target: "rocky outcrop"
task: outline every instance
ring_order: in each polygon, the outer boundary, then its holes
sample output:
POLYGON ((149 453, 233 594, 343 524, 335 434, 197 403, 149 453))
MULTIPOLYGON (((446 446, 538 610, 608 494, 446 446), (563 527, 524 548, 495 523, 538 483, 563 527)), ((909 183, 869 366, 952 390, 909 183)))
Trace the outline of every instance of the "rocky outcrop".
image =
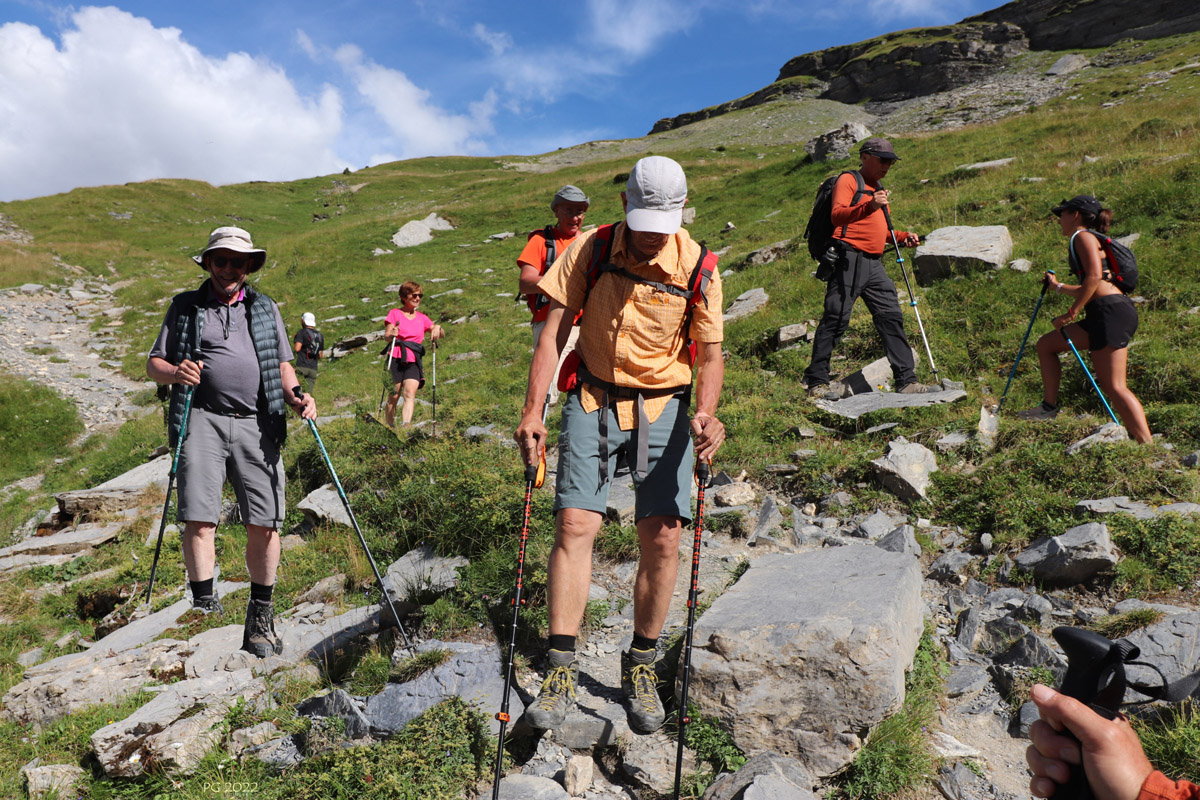
POLYGON ((780 71, 777 81, 808 75, 829 84, 820 97, 847 103, 858 103, 864 101, 894 101, 927 95, 977 81, 993 72, 1011 57, 1025 51, 1029 45, 1021 28, 1010 23, 981 21, 950 26, 901 31, 866 41, 801 55, 788 61, 780 71))
POLYGON ((664 118, 655 123, 649 134, 660 133, 731 112, 783 99, 807 97, 815 97, 825 89, 825 85, 805 77, 789 79, 781 79, 753 93, 729 102, 673 117, 664 118))
POLYGON ((1032 50, 1059 50, 1102 47, 1124 38, 1151 39, 1200 30, 1200 7, 1192 0, 1145 0, 1136 4, 1106 0, 1017 0, 1000 7, 967 19, 963 23, 1013 23, 1025 32, 1032 50))

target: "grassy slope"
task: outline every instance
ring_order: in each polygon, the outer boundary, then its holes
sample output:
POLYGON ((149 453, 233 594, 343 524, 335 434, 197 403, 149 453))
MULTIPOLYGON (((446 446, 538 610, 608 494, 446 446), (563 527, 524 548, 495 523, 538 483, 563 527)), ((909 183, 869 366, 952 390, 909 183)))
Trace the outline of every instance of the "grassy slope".
MULTIPOLYGON (((945 432, 975 428, 981 402, 999 395, 1039 290, 1037 269, 1063 267, 1063 240, 1045 214, 1055 200, 1081 192, 1095 193, 1116 211, 1116 233, 1139 232, 1141 324, 1130 361, 1130 382, 1146 406, 1152 429, 1174 445, 1176 454, 1129 445, 1066 458, 1061 445, 1086 432, 1104 413, 1072 367, 1063 396, 1068 415, 1040 427, 1002 419, 999 451, 943 458, 930 503, 909 510, 1013 546, 1070 522, 1076 498, 1124 493, 1152 503, 1197 499, 1195 472, 1176 469, 1176 457, 1200 448, 1200 360, 1193 340, 1200 283, 1190 259, 1200 246, 1200 154, 1194 110, 1200 97, 1200 77, 1193 68, 1165 78, 1162 72, 1200 60, 1200 36, 1160 42, 1117 44, 1103 55, 1142 63, 1080 72, 1070 96, 1004 122, 895 142, 904 159, 890 177, 899 227, 925 232, 942 225, 1008 225, 1018 256, 1032 259, 1036 271, 964 274, 923 291, 920 308, 941 374, 965 382, 970 401, 922 411, 883 412, 852 423, 821 414, 803 399, 799 383, 808 350, 772 353, 763 341, 781 325, 819 318, 822 296, 802 249, 774 264, 740 270, 727 279, 726 298, 761 285, 772 295, 766 310, 727 329, 728 373, 721 414, 731 432, 718 466, 757 474, 801 445, 788 434, 796 426, 822 424, 841 433, 816 439, 817 453, 781 491, 814 500, 837 486, 851 486, 863 508, 895 501, 867 483, 869 462, 897 432, 929 446, 945 432), (962 172, 955 165, 1013 155, 1013 166, 990 172, 962 172), (884 434, 863 435, 868 427, 893 421, 901 426, 884 434)), ((217 224, 242 224, 270 251, 258 284, 282 303, 290 327, 306 309, 323 318, 353 313, 358 319, 320 326, 328 341, 379 327, 370 321, 393 304, 382 287, 411 278, 426 281, 426 311, 443 322, 477 312, 481 321, 451 327, 439 363, 439 427, 450 431, 493 421, 503 431, 515 426, 530 356, 526 310, 498 293, 515 291, 514 261, 524 237, 484 244, 489 234, 540 227, 549 217, 545 202, 563 182, 579 184, 594 200, 589 222, 609 222, 621 213, 614 176, 630 169, 633 156, 583 162, 546 174, 516 171, 490 159, 430 158, 283 184, 257 183, 217 188, 181 179, 90 189, 0 206, 0 211, 36 235, 33 245, 0 244, 0 284, 13 285, 43 272, 53 255, 122 284, 128 374, 138 378, 169 294, 196 285, 203 275, 188 259, 217 224), (458 230, 436 233, 432 243, 374 258, 400 224, 435 211, 452 220, 458 230), (482 359, 452 363, 450 354, 481 351, 482 359), (459 296, 431 297, 452 287, 465 290, 459 296)), ((364 494, 359 514, 381 562, 423 538, 474 552, 477 564, 456 603, 479 619, 508 580, 509 548, 491 548, 513 531, 519 468, 511 451, 453 441, 405 446, 365 424, 335 423, 324 433, 348 489, 386 488, 383 499, 364 494)), ((733 138, 718 147, 671 150, 687 169, 697 219, 691 233, 713 248, 731 247, 723 263, 735 266, 754 248, 801 234, 816 184, 835 165, 808 164, 792 145, 764 146, 733 138)), ((79 567, 5 582, 0 607, 24 622, 0 632, 0 689, 19 679, 15 655, 72 627, 88 632, 91 622, 73 619, 74 593, 33 603, 24 592, 36 584, 80 575, 79 567)), ((80 488, 138 462, 162 438, 155 419, 140 421, 106 449, 99 444, 54 469, 47 479, 52 489, 80 488)), ((370 584, 353 544, 331 531, 285 558, 283 606, 313 578, 338 570, 351 572, 351 585, 370 584)), ((373 409, 380 390, 380 368, 372 352, 324 364, 316 398, 325 412, 341 401, 373 409)), ((1165 548, 1149 528, 1118 520, 1111 525, 1134 557, 1122 578, 1144 591, 1181 583, 1161 568, 1196 547, 1165 548)), ((145 580, 145 530, 139 527, 82 569, 119 568, 104 587, 145 580)), ((298 430, 289 448, 289 505, 325 478, 308 436, 298 430)), ((847 372, 881 354, 869 316, 860 307, 839 351, 847 372)), ((1026 359, 1005 409, 1037 403, 1041 389, 1032 357, 1026 359)), ((529 575, 534 608, 548 526, 548 498, 542 498, 529 575)), ((1195 541, 1194 525, 1163 530, 1173 543, 1195 541)), ((0 769, 8 777, 30 754, 20 747, 0 769)), ((178 557, 165 559, 164 587, 179 580, 178 557)), ((704 123, 736 125, 759 108, 704 123)), ((1037 332, 1063 307, 1048 300, 1037 332)), ((222 559, 227 576, 238 577, 240 557, 222 559)))

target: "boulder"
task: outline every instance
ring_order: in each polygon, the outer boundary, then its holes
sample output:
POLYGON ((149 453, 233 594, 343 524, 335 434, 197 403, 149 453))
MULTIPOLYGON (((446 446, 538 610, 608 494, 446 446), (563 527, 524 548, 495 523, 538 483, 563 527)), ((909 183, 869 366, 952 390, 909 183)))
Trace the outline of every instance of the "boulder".
MULTIPOLYGON (((884 357, 872 362, 856 372, 844 377, 841 381, 849 390, 850 395, 857 395, 872 392, 884 392, 890 390, 893 374, 890 362, 884 357)), ((920 364, 920 358, 915 349, 912 349, 915 364, 920 364)))
MULTIPOLYGON (((1173 682, 1192 674, 1198 669, 1197 655, 1200 651, 1200 612, 1190 612, 1169 617, 1135 632, 1125 637, 1141 650, 1138 660, 1152 664, 1160 670, 1168 682, 1173 682)), ((1200 700, 1200 688, 1191 694, 1193 699, 1200 700)), ((1152 676, 1148 681, 1153 682, 1152 676)))
POLYGON ((340 525, 348 528, 352 526, 352 521, 333 484, 328 483, 310 493, 297 504, 296 508, 305 515, 306 527, 310 529, 324 523, 330 523, 340 525))
POLYGON ((1069 74, 1084 68, 1090 65, 1090 61, 1087 56, 1077 53, 1071 53, 1062 56, 1044 73, 1049 76, 1059 76, 1069 74))
POLYGON ((50 797, 59 798, 75 797, 77 787, 84 782, 86 773, 79 766, 72 764, 58 764, 42 766, 26 766, 20 771, 25 781, 29 800, 45 800, 50 797))
POLYGON ((1007 226, 953 226, 933 230, 917 249, 913 261, 917 280, 920 285, 926 286, 956 274, 963 274, 986 268, 1002 269, 1011 257, 1013 245, 1007 226))
POLYGON ((823 134, 808 141, 803 148, 811 156, 813 161, 818 162, 846 159, 850 156, 852 148, 859 142, 871 136, 871 131, 864 125, 858 122, 848 122, 840 128, 823 134))
POLYGON ((568 794, 572 797, 581 797, 591 786, 595 772, 595 762, 592 757, 585 755, 573 755, 567 763, 564 775, 564 786, 568 794))
POLYGON ((808 771, 800 761, 774 752, 765 752, 754 755, 735 773, 725 773, 712 783, 703 795, 703 800, 750 800, 755 797, 761 800, 818 800, 818 796, 811 791, 814 782, 808 771))
POLYGON ((1014 559, 1016 567, 1032 574, 1035 579, 1049 586, 1068 586, 1082 583, 1115 566, 1120 557, 1104 524, 1092 522, 1074 527, 1057 536, 1038 539, 1014 559))
POLYGON ((763 288, 756 288, 747 291, 738 296, 724 313, 722 321, 726 324, 749 316, 761 309, 769 301, 769 296, 763 288))
POLYGON ((798 323, 781 327, 777 332, 774 339, 776 349, 782 349, 793 346, 806 339, 809 333, 809 326, 805 323, 798 323))
POLYGON ((798 759, 818 777, 830 775, 850 761, 862 742, 859 736, 897 709, 903 698, 905 670, 910 666, 922 629, 921 576, 917 560, 870 546, 850 545, 803 553, 769 555, 750 561, 749 574, 720 596, 696 624, 690 697, 704 715, 717 717, 743 752, 775 751, 798 759))
POLYGON ((992 169, 1003 167, 1008 165, 1015 161, 1014 157, 1003 158, 957 166, 961 170, 972 170, 974 171, 992 169))
POLYGON ((355 701, 342 689, 336 688, 328 693, 302 701, 296 708, 297 715, 313 718, 335 718, 343 721, 345 736, 350 739, 357 739, 369 736, 371 725, 355 701))
POLYGON ((562 785, 550 778, 513 774, 504 777, 501 781, 498 794, 500 800, 571 800, 562 785))
POLYGON ((850 531, 850 535, 872 541, 878 540, 896 528, 895 523, 882 509, 878 509, 850 531))
MULTIPOLYGON (((675 764, 677 752, 677 742, 661 731, 646 735, 632 736, 623 750, 621 771, 639 786, 653 791, 656 796, 667 797, 671 795, 674 785, 675 764)), ((697 765, 693 752, 684 748, 683 775, 697 771, 697 765)))
POLYGON ((67 528, 47 536, 35 536, 27 538, 11 546, 0 548, 0 559, 16 556, 70 555, 86 551, 115 539, 126 526, 125 521, 105 524, 94 523, 83 524, 73 528, 67 528))
POLYGON ((90 740, 98 762, 108 775, 114 777, 135 777, 152 768, 164 771, 169 775, 191 774, 206 754, 224 738, 223 722, 229 712, 239 700, 256 709, 268 699, 269 691, 263 679, 254 677, 250 670, 238 670, 233 672, 212 672, 202 677, 182 681, 168 686, 150 701, 124 719, 110 724, 96 731, 90 740))
POLYGON ((730 507, 746 505, 753 503, 757 494, 752 485, 744 483, 733 483, 716 488, 712 493, 712 502, 719 507, 730 507))
POLYGON ((747 267, 772 263, 785 255, 791 246, 792 240, 783 240, 766 246, 753 251, 746 256, 742 264, 742 268, 747 267))
POLYGON ((958 550, 949 550, 938 557, 930 566, 928 577, 941 582, 960 586, 966 583, 967 573, 976 560, 973 556, 958 550))
POLYGON ((406 614, 419 608, 421 598, 440 595, 456 587, 459 581, 458 569, 469 564, 469 560, 461 556, 453 557, 438 556, 430 545, 424 544, 407 553, 388 567, 383 577, 397 614, 406 614))
POLYGON ((883 486, 901 499, 910 502, 925 498, 927 489, 931 481, 930 475, 937 470, 936 455, 919 443, 911 443, 901 437, 888 443, 888 452, 883 456, 871 462, 875 469, 875 474, 883 486))
POLYGON ((880 538, 875 542, 876 546, 884 550, 919 558, 922 552, 921 547, 915 537, 915 529, 910 525, 906 524, 895 528, 889 533, 880 538))
POLYGON ((1128 440, 1128 434, 1125 428, 1120 424, 1109 422, 1099 427, 1090 435, 1079 441, 1068 446, 1065 452, 1070 455, 1089 448, 1128 440))
MULTIPOLYGON (((493 735, 499 735, 499 722, 494 719, 494 710, 500 707, 503 690, 503 666, 496 643, 478 644, 434 641, 421 642, 416 651, 447 650, 450 655, 445 663, 404 684, 389 683, 382 692, 367 699, 365 715, 370 724, 373 736, 384 737, 397 732, 426 710, 451 697, 457 696, 475 705, 488 716, 493 735)), ((510 689, 509 702, 510 708, 519 709, 524 707, 514 686, 510 689)))

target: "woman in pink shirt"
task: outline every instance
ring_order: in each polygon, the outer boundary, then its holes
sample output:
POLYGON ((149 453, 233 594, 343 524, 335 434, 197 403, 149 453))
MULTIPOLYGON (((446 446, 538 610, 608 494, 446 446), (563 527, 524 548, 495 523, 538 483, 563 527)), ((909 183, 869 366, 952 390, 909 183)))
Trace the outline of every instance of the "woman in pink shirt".
POLYGON ((389 396, 385 412, 386 424, 391 427, 394 423, 396 404, 402 395, 404 400, 401 413, 402 426, 411 423, 416 391, 425 383, 421 358, 424 354, 423 340, 426 332, 431 332, 431 340, 436 341, 444 336, 444 330, 427 316, 417 310, 423 296, 420 284, 408 280, 399 288, 400 308, 391 309, 385 319, 385 331, 387 338, 396 340, 391 355, 390 372, 394 385, 393 392, 389 396))

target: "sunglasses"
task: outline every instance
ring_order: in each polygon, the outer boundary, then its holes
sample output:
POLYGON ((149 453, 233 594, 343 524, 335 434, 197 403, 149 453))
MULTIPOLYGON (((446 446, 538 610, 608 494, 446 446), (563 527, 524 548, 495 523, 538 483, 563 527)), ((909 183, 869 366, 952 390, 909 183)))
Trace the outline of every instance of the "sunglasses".
POLYGON ((406 299, 409 298, 414 298, 419 299, 423 298, 423 294, 421 293, 413 293, 409 295, 408 295, 406 299))
POLYGON ((210 256, 210 262, 213 268, 222 269, 228 266, 238 270, 248 268, 252 261, 251 257, 245 256, 233 257, 221 255, 210 256))

